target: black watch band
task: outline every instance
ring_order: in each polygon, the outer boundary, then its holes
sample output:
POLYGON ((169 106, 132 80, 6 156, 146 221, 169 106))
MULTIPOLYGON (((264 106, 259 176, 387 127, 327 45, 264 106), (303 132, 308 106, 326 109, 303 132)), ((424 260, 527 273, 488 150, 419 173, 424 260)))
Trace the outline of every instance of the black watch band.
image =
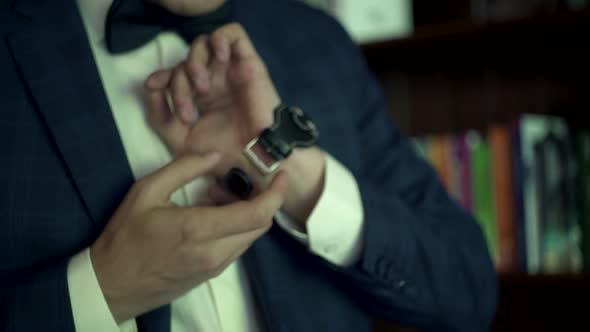
POLYGON ((293 149, 298 147, 302 148, 314 146, 319 138, 319 130, 308 115, 306 115, 299 107, 284 105, 279 105, 274 111, 274 122, 272 126, 264 130, 259 137, 255 138, 248 144, 244 150, 246 156, 263 175, 271 174, 278 168, 281 160, 285 159, 292 153, 293 149), (262 150, 268 155, 267 158, 260 156, 254 147, 258 144, 262 150))

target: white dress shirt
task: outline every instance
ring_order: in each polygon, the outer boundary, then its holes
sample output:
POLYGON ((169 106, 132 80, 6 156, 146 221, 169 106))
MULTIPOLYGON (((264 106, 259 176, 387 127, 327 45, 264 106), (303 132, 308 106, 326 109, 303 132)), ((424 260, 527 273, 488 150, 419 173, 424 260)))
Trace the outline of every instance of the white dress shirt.
MULTIPOLYGON (((160 168, 173 159, 159 138, 150 128, 146 120, 143 93, 143 83, 150 74, 158 69, 173 67, 187 57, 189 49, 185 42, 174 33, 163 33, 142 48, 126 54, 113 56, 106 50, 103 33, 106 16, 112 0, 77 0, 78 4, 110 106, 134 177, 138 179, 160 168)), ((363 208, 356 180, 346 168, 327 154, 326 172, 324 190, 307 223, 307 233, 297 232, 290 217, 281 212, 277 216, 277 221, 282 228, 309 248, 312 252, 337 265, 346 266, 358 260, 362 247, 363 208)), ((258 331, 262 328, 257 319, 256 308, 241 261, 238 259, 218 276, 203 283, 171 303, 171 332, 213 332, 258 331)), ((68 284, 76 332, 99 331, 103 332, 138 331, 134 318, 117 326, 104 298, 93 269, 88 248, 71 258, 68 268, 68 284)), ((192 182, 172 195, 172 200, 179 205, 190 205, 206 202, 206 190, 211 179, 203 177, 192 182)))

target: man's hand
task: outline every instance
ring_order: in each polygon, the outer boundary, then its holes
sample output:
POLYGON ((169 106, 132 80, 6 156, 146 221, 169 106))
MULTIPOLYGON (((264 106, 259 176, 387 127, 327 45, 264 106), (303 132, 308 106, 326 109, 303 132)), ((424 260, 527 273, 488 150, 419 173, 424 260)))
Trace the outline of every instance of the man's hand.
POLYGON ((219 207, 179 207, 170 202, 171 194, 194 178, 205 175, 219 162, 219 154, 205 156, 187 155, 175 161, 156 172, 138 181, 131 189, 101 235, 90 248, 91 259, 97 278, 110 309, 117 322, 122 322, 162 305, 169 303, 204 281, 217 275, 244 252, 255 240, 266 232, 272 224, 272 219, 284 201, 287 183, 282 173, 276 177, 268 189, 249 202, 243 201, 219 207))
MULTIPOLYGON (((238 24, 230 24, 219 29, 210 36, 200 36, 192 45, 188 59, 172 69, 155 72, 146 81, 150 122, 174 155, 180 155, 188 151, 200 152, 221 151, 226 157, 215 170, 215 175, 220 179, 231 167, 239 167, 249 174, 255 185, 255 192, 264 189, 273 177, 262 177, 242 154, 245 145, 273 123, 273 109, 280 104, 280 99, 264 63, 257 53, 244 29, 238 24), (195 108, 199 109, 199 118, 193 126, 195 108)), ((290 157, 282 162, 282 169, 287 171, 290 191, 283 209, 290 215, 305 223, 318 200, 323 188, 325 161, 323 152, 317 148, 296 149, 290 157)))

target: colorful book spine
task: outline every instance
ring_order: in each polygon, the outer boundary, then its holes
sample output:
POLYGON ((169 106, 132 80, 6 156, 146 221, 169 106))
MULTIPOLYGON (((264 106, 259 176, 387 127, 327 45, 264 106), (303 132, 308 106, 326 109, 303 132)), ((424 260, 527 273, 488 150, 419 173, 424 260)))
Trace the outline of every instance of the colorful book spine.
POLYGON ((516 230, 515 194, 513 188, 511 140, 510 130, 507 126, 501 125, 491 125, 488 131, 488 137, 492 156, 491 160, 492 168, 492 181, 494 188, 494 206, 496 215, 498 234, 498 271, 503 273, 516 271, 518 267, 517 235, 516 230))
POLYGON ((447 190, 467 211, 471 212, 481 227, 490 252, 499 273, 527 272, 532 275, 542 273, 578 273, 583 265, 586 271, 590 271, 590 132, 580 133, 574 136, 564 120, 557 117, 524 113, 510 125, 489 125, 486 137, 474 130, 459 134, 432 135, 415 141, 417 149, 424 151, 423 155, 433 166, 447 190))
POLYGON ((490 254, 497 266, 499 257, 497 232, 496 213, 494 206, 494 189, 492 183, 492 165, 490 148, 488 144, 479 133, 474 131, 467 134, 467 138, 470 149, 471 170, 472 180, 472 193, 473 213, 480 224, 483 230, 490 254))
POLYGON ((456 148, 459 170, 461 181, 461 202, 465 209, 469 211, 473 211, 473 204, 472 200, 473 196, 472 191, 471 160, 470 153, 470 149, 468 139, 468 135, 465 133, 458 136, 456 143, 456 148))
POLYGON ((446 153, 448 141, 447 136, 443 135, 435 135, 430 138, 429 143, 429 158, 432 164, 436 170, 440 180, 447 189, 449 188, 450 179, 448 158, 446 153))

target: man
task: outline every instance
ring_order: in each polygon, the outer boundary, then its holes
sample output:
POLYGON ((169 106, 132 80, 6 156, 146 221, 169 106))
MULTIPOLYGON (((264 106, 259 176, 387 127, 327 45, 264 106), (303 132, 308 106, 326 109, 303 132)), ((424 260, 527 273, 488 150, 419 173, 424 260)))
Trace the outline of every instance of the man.
POLYGON ((0 29, 4 42, 0 48, 1 90, 0 138, 3 143, 0 209, 2 231, 0 268, 2 280, 0 327, 8 331, 335 331, 370 331, 371 317, 381 317, 430 331, 482 331, 488 329, 494 313, 496 285, 494 272, 478 225, 449 198, 431 169, 413 153, 406 139, 390 125, 381 93, 353 43, 334 21, 296 2, 271 0, 232 1, 212 0, 108 1, 86 0, 16 0, 0 6, 0 29), (273 123, 272 111, 280 104, 300 106, 312 118, 322 134, 318 147, 296 149, 272 175, 258 174, 241 152, 245 144, 273 123), (234 166, 250 175, 256 187, 249 200, 239 200, 217 181, 234 166))

